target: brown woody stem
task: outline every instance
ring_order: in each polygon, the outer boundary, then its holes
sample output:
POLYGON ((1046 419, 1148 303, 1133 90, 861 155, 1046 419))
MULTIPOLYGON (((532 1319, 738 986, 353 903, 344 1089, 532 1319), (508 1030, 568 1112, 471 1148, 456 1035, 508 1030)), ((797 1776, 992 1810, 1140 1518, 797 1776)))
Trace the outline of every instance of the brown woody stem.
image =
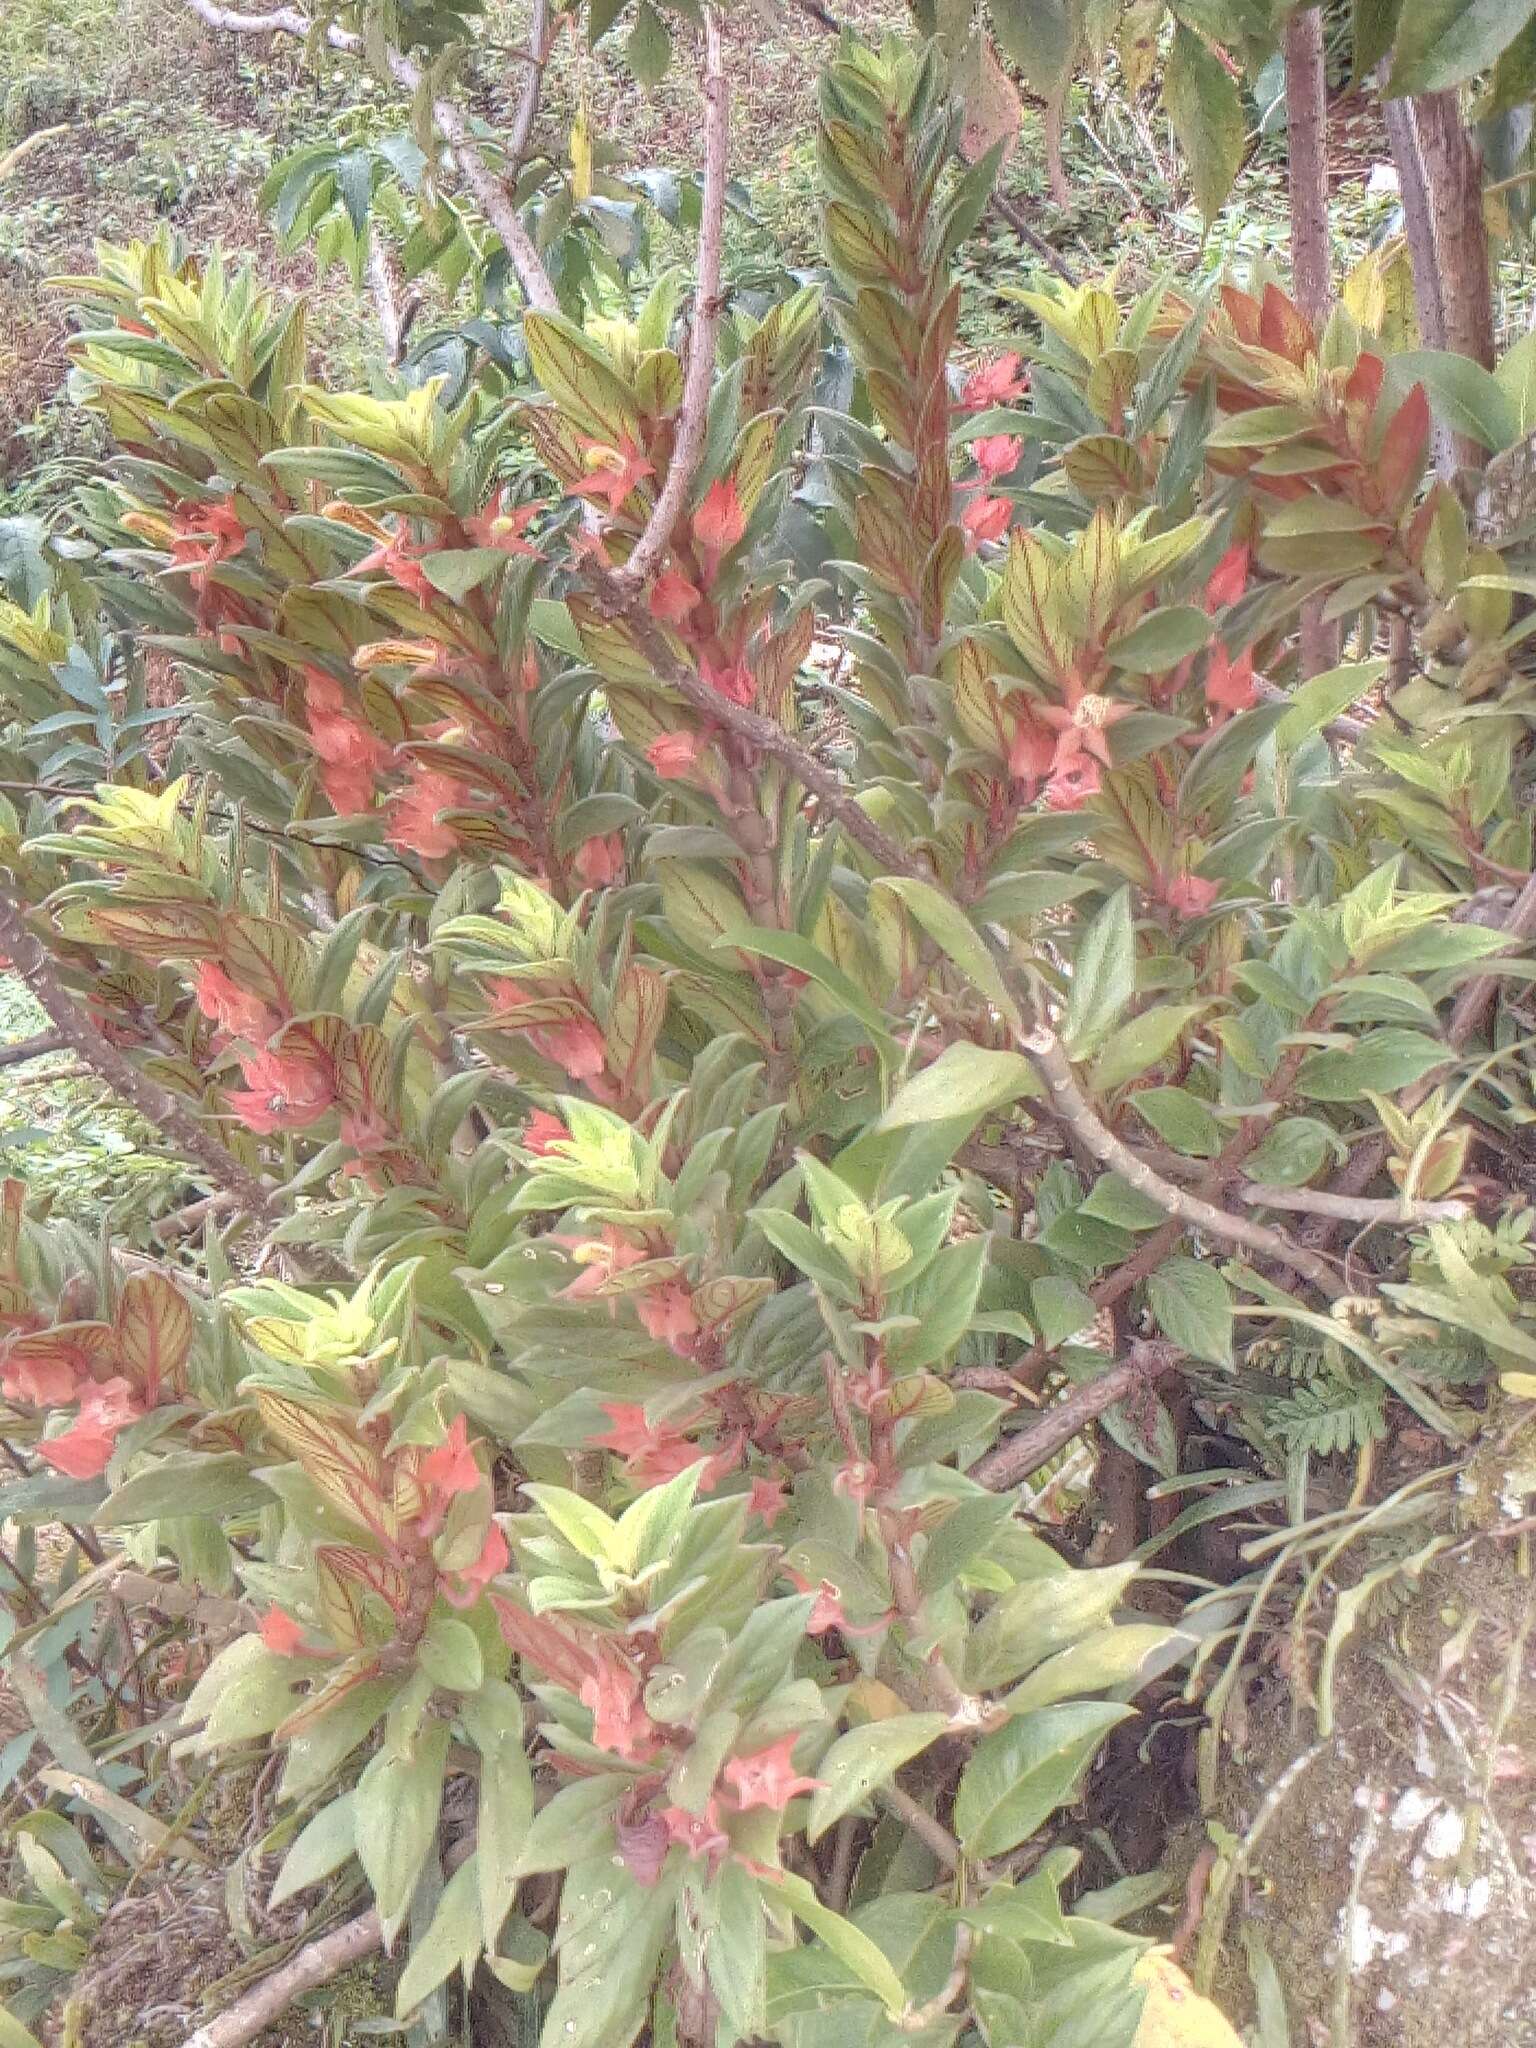
POLYGON ((1091 1423, 1151 1379, 1172 1368, 1182 1355, 1175 1347, 1161 1343, 1133 1342, 1128 1358, 1075 1389, 1026 1428, 1004 1439, 970 1469, 969 1477, 994 1491, 1006 1491, 1043 1465, 1091 1423))
POLYGON ((704 8, 705 74, 703 89, 705 157, 697 280, 689 342, 687 369, 673 449, 663 486, 643 532, 621 574, 637 587, 650 579, 671 542, 673 530, 686 504, 704 447, 716 359, 718 325, 723 302, 720 291, 729 154, 729 86, 724 64, 719 9, 711 5, 704 8))

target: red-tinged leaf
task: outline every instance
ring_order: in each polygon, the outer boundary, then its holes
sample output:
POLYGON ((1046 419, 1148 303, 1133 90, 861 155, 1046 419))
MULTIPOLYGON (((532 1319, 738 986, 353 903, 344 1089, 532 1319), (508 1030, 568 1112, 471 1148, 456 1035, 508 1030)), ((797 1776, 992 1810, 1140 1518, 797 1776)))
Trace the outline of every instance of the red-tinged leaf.
POLYGON ((614 993, 605 1031, 610 1071, 632 1092, 647 1094, 651 1057, 668 1007, 666 978, 656 970, 633 962, 626 964, 614 993))
POLYGON ((224 921, 221 963, 241 990, 286 1016, 306 1008, 310 981, 309 952, 301 937, 287 926, 266 918, 235 916, 224 921))
MULTIPOLYGON (((315 1581, 317 1602, 322 1623, 333 1644, 342 1649, 351 1651, 361 1648, 365 1641, 363 1588, 357 1581, 337 1572, 326 1550, 322 1548, 315 1552, 315 1581)), ((264 1630, 264 1638, 272 1648, 279 1647, 264 1630)))
POLYGON ((323 1495, 351 1519, 381 1538, 393 1538, 398 1532, 399 1520, 381 1459, 372 1448, 355 1440, 345 1429, 342 1409, 317 1410, 264 1387, 255 1393, 256 1405, 269 1432, 294 1458, 323 1495))
POLYGON ((1260 339, 1261 311, 1259 303, 1253 296, 1229 284, 1221 287, 1221 303, 1240 341, 1257 345, 1260 339))
POLYGON ((123 948, 139 959, 156 964, 174 959, 217 958, 223 947, 222 921, 214 910, 198 903, 171 901, 138 908, 93 906, 85 915, 83 922, 101 941, 123 948))
POLYGON ((1344 396, 1347 403, 1360 406, 1368 411, 1374 409, 1381 392, 1385 371, 1385 359, 1367 350, 1360 355, 1344 386, 1344 396))
POLYGON ((580 1644, 566 1628, 524 1610, 503 1597, 493 1594, 491 1600, 503 1638, 516 1654, 532 1665, 538 1672, 575 1692, 600 1668, 600 1661, 580 1644))
POLYGON ((118 1359, 122 1369, 147 1406, 155 1406, 164 1390, 180 1395, 186 1391, 186 1366, 194 1334, 194 1317, 189 1303, 167 1277, 157 1272, 133 1272, 121 1285, 115 1321, 118 1359))
POLYGON ((1260 318, 1259 340, 1262 346, 1300 368, 1316 353, 1316 340, 1311 326, 1288 296, 1272 282, 1265 287, 1260 318))
POLYGON ((358 1117, 376 1117, 387 1115, 388 1083, 392 1052, 389 1040, 376 1025, 363 1025, 351 1031, 338 1049, 334 1067, 337 1104, 343 1111, 358 1117))
POLYGON ((1427 393, 1422 383, 1417 383, 1388 423, 1379 454, 1375 478, 1382 502, 1388 509, 1398 510, 1407 502, 1422 476, 1429 446, 1432 422, 1427 393))

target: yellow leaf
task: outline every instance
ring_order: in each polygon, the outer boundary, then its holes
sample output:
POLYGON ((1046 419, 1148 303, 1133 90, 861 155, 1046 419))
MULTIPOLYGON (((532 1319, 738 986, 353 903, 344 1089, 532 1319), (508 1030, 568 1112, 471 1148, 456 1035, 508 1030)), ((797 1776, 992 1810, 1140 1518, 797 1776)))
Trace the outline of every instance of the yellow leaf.
POLYGON ((1514 1371, 1509 1371, 1500 1375, 1500 1386, 1506 1392, 1519 1399, 1536 1399, 1536 1374, 1514 1371))
POLYGON ((593 176, 593 155, 588 97, 584 86, 570 133, 570 150, 572 169, 572 196, 578 204, 591 197, 593 176))
POLYGON ((1188 1977, 1166 1950, 1152 1950, 1141 1958, 1133 1973, 1133 1981, 1146 1987, 1147 1995, 1132 2048, 1243 2048, 1240 2037, 1213 2003, 1196 1992, 1188 1977))

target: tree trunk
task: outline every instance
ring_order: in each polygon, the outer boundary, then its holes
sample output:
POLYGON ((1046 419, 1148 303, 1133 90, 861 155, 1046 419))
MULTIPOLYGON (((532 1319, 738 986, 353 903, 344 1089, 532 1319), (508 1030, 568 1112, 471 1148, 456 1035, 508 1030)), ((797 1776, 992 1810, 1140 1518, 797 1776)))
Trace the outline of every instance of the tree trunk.
POLYGON ((1434 226, 1420 149, 1413 101, 1404 98, 1383 102, 1385 124, 1397 177, 1405 225, 1405 235, 1413 277, 1415 307, 1422 346, 1433 349, 1446 348, 1446 327, 1441 276, 1435 247, 1434 226))
POLYGON ((1293 279, 1297 306, 1320 332, 1332 306, 1326 173, 1327 112, 1322 13, 1314 5, 1292 14, 1285 33, 1285 63, 1288 165, 1293 279))
MULTIPOLYGON (((1313 5, 1294 12, 1287 25, 1284 50, 1286 90, 1288 167, 1293 285, 1297 305, 1320 338, 1332 307, 1329 221, 1326 178, 1327 112, 1322 13, 1313 5)), ((1302 606, 1299 655, 1302 680, 1321 673, 1338 663, 1338 626, 1323 619, 1321 597, 1302 606)))
MULTIPOLYGON (((1456 91, 1419 95, 1412 103, 1414 130, 1433 232, 1434 267, 1438 277, 1445 349, 1468 356, 1491 371, 1495 359, 1491 264, 1483 201, 1481 155, 1463 120, 1456 91)), ((1458 466, 1481 470, 1489 452, 1471 437, 1458 435, 1452 439, 1453 460, 1458 466)), ((1415 258, 1415 285, 1418 298, 1419 266, 1415 258)))

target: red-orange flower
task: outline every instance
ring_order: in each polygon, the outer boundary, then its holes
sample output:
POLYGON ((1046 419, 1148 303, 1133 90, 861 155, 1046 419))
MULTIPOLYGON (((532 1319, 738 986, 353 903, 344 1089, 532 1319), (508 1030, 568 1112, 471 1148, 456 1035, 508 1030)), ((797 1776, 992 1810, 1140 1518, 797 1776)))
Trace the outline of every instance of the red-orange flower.
POLYGON ((583 446, 590 473, 586 479, 574 486, 574 494, 606 503, 610 512, 616 514, 637 484, 645 478, 654 475, 654 465, 645 458, 631 438, 626 437, 617 447, 588 440, 583 446))
POLYGON ((729 665, 718 665, 706 659, 699 664, 703 680, 718 694, 741 707, 751 707, 755 696, 755 682, 750 669, 743 660, 729 665))
POLYGON ((730 1841, 720 1824, 717 1802, 711 1797, 701 1817, 675 1805, 662 1809, 659 1816, 666 1826, 670 1840, 686 1849, 690 1857, 706 1859, 713 1873, 730 1850, 730 1841))
POLYGON ((239 554, 249 536, 239 514, 232 494, 217 503, 179 502, 171 516, 175 536, 170 553, 173 566, 193 569, 189 580, 194 590, 203 593, 209 588, 211 566, 239 554))
POLYGON ((770 1746, 743 1757, 732 1758, 725 1764, 722 1775, 738 1808, 745 1811, 756 1806, 782 1812, 793 1798, 807 1795, 822 1787, 823 1781, 795 1773, 790 1759, 799 1737, 792 1732, 770 1746))
POLYGON ((440 1589, 446 1601, 452 1606, 463 1609, 474 1605, 490 1582, 505 1570, 511 1558, 505 1536, 499 1526, 493 1522, 488 1529, 480 1554, 473 1564, 453 1574, 441 1583, 440 1589))
POLYGON ((503 484, 492 497, 482 513, 464 519, 463 524, 466 532, 475 545, 499 550, 509 554, 538 558, 541 552, 523 537, 527 528, 543 508, 538 503, 506 509, 507 487, 503 484))
POLYGON ((80 1480, 98 1476, 106 1467, 114 1451, 117 1432, 142 1412, 127 1381, 116 1377, 88 1387, 82 1396, 76 1421, 66 1432, 38 1444, 39 1456, 66 1475, 80 1480))
POLYGON ((454 1496, 475 1490, 482 1482, 483 1476, 468 1438, 466 1417, 461 1414, 454 1417, 444 1442, 426 1454, 421 1462, 419 1475, 423 1487, 435 1504, 441 1505, 454 1496))
POLYGON ((327 1061, 300 1051, 259 1051, 241 1056, 240 1062, 248 1088, 228 1095, 231 1109, 249 1129, 260 1134, 308 1128, 321 1119, 334 1103, 334 1080, 327 1061))
POLYGON ((984 477, 989 483, 999 477, 1008 475, 1016 466, 1022 453, 1023 443, 1021 437, 999 434, 980 438, 971 445, 971 453, 984 477))
POLYGON ((340 815, 349 815, 371 808, 378 773, 388 760, 388 749, 361 717, 348 710, 341 682, 317 667, 304 669, 306 723, 321 766, 320 778, 328 800, 340 815))
POLYGON ((596 1668, 581 1683, 577 1696, 593 1715, 593 1742, 627 1761, 645 1761, 657 1752, 659 1732, 642 1705, 643 1684, 639 1673, 610 1644, 602 1643, 596 1652, 596 1668))
POLYGON ((570 1142, 571 1135, 563 1119, 550 1112, 536 1109, 530 1116, 523 1130, 521 1141, 525 1149, 541 1157, 549 1155, 556 1147, 570 1142))
POLYGON ((636 1310, 643 1327, 652 1338, 664 1342, 680 1356, 690 1356, 700 1328, 692 1303, 691 1290, 680 1280, 671 1280, 646 1290, 636 1297, 636 1310))
POLYGON ((372 550, 347 573, 354 576, 365 576, 381 570, 395 583, 425 605, 439 595, 420 563, 421 556, 435 550, 425 545, 411 542, 401 527, 390 535, 386 541, 372 550))
POLYGON ((1220 881, 1201 878, 1190 873, 1182 873, 1170 884, 1165 893, 1165 901, 1181 917, 1194 917, 1202 914, 1210 908, 1220 891, 1220 881))
POLYGON ((1028 372, 1022 369, 1019 355, 1010 351, 973 371, 962 388, 960 405, 963 410, 983 410, 1008 403, 1025 392, 1029 386, 1028 372))

